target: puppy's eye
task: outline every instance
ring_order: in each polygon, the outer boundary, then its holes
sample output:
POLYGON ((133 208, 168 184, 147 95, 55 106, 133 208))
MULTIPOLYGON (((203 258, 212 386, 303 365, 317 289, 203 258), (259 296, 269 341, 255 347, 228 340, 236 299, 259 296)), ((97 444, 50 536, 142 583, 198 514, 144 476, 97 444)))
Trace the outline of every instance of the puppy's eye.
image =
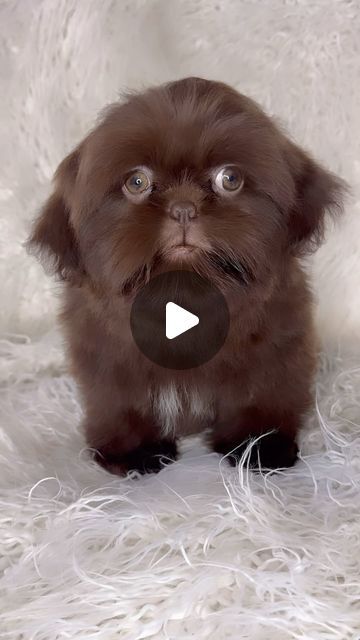
POLYGON ((152 182, 151 173, 144 169, 137 169, 127 178, 124 184, 124 191, 133 196, 142 195, 151 190, 152 182))
POLYGON ((225 166, 218 171, 215 175, 214 180, 214 190, 221 194, 225 192, 237 192, 243 187, 244 181, 243 177, 238 167, 234 166, 225 166))

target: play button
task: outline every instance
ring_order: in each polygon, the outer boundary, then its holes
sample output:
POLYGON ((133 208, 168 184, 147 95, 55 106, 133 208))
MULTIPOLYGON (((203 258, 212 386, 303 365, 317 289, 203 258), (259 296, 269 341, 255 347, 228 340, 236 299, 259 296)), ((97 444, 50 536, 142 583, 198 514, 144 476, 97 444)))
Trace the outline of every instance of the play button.
POLYGON ((168 302, 166 305, 166 337, 170 340, 175 338, 199 324, 199 318, 185 309, 172 302, 168 302))
POLYGON ((226 301, 222 293, 209 281, 190 271, 170 271, 155 277, 139 291, 131 307, 130 322, 133 338, 141 353, 157 365, 167 368, 180 370, 198 367, 213 358, 225 342, 229 327, 229 313, 226 301))

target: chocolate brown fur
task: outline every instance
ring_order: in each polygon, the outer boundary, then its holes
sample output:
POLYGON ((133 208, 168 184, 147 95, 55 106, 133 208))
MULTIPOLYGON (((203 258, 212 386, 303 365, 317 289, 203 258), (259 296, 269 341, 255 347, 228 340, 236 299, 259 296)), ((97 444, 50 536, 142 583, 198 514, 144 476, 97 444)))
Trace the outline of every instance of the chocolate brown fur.
POLYGON ((80 386, 85 413, 84 426, 88 444, 96 450, 98 461, 111 471, 122 473, 131 468, 154 471, 160 469, 161 457, 176 459, 176 439, 183 434, 211 429, 210 442, 215 450, 224 453, 234 450, 235 461, 239 457, 249 436, 275 431, 252 450, 251 464, 275 467, 293 465, 297 454, 296 435, 312 403, 311 389, 315 368, 316 353, 311 294, 299 258, 321 243, 326 211, 338 212, 343 188, 341 181, 314 162, 308 155, 289 140, 255 103, 223 84, 190 77, 128 98, 124 104, 111 105, 99 124, 60 165, 55 176, 55 189, 35 224, 29 243, 65 282, 64 307, 61 315, 74 375, 80 386), (153 275, 178 268, 193 269, 217 284, 227 298, 232 323, 225 345, 209 363, 186 371, 166 370, 148 361, 135 346, 129 327, 129 312, 136 292, 153 275), (229 199, 215 194, 209 182, 209 170, 229 163, 239 166, 245 179, 243 190, 229 199), (123 180, 134 167, 150 166, 155 178, 155 190, 140 204, 131 203, 122 192, 123 180), (184 257, 173 250, 184 230, 168 214, 170 203, 176 201, 194 202, 198 215, 187 228, 187 240, 198 249, 184 257))

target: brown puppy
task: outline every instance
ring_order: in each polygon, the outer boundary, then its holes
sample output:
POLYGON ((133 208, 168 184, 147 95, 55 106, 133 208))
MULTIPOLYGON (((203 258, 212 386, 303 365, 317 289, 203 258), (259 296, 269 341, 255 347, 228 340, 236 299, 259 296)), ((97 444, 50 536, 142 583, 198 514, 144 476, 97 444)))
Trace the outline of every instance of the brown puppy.
POLYGON ((311 404, 316 355, 310 292, 298 258, 317 246, 322 239, 326 211, 339 211, 343 187, 342 182, 319 166, 285 136, 254 102, 224 84, 190 77, 128 98, 126 102, 109 107, 100 123, 60 165, 55 175, 55 188, 35 224, 29 243, 65 282, 64 307, 61 316, 67 338, 73 373, 81 390, 85 412, 84 427, 89 445, 97 450, 97 460, 112 472, 123 473, 130 469, 158 471, 163 457, 176 459, 178 435, 210 428, 212 447, 221 454, 233 450, 233 461, 241 455, 248 437, 271 431, 251 452, 251 465, 272 468, 293 465, 297 456, 296 434, 311 404), (165 369, 149 361, 137 348, 130 332, 129 315, 134 296, 151 276, 174 269, 194 270, 217 284, 226 298, 230 313, 230 329, 224 346, 207 364, 184 371, 165 369))

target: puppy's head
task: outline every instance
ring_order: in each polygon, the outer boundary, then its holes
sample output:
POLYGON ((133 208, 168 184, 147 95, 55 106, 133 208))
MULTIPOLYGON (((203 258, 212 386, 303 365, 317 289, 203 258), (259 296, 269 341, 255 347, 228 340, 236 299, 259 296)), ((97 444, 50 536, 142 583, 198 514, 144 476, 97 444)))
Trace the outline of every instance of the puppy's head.
POLYGON ((45 205, 34 227, 28 246, 51 260, 55 271, 66 281, 80 282, 85 276, 109 291, 125 294, 132 293, 153 274, 180 268, 194 270, 225 287, 235 284, 244 287, 272 276, 283 262, 285 256, 304 253, 317 246, 322 239, 326 212, 338 210, 343 188, 341 181, 318 165, 283 134, 255 103, 223 84, 195 78, 188 78, 136 95, 129 96, 124 104, 116 104, 107 109, 100 123, 76 149, 61 164, 56 173, 54 193, 45 205))

